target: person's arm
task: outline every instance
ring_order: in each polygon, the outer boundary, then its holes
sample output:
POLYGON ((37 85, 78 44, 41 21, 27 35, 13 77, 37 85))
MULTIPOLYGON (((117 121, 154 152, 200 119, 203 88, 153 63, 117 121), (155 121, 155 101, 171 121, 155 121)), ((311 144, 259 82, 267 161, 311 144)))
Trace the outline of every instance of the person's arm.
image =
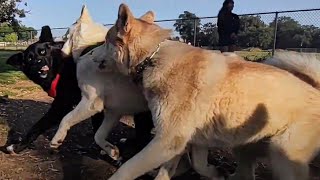
POLYGON ((223 19, 220 14, 218 17, 217 27, 218 25, 218 33, 221 34, 224 30, 224 25, 223 27, 224 22, 223 24, 223 19))
POLYGON ((240 27, 240 20, 238 15, 234 14, 234 22, 235 20, 234 24, 234 28, 233 32, 236 34, 238 34, 240 27))

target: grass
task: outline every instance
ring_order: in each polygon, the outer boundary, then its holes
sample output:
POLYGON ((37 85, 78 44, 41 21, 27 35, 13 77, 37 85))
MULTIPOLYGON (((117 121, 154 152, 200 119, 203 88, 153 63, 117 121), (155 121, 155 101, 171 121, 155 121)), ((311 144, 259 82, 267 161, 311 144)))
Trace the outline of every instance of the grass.
POLYGON ((12 55, 15 53, 17 53, 17 51, 0 51, 0 85, 13 84, 20 80, 25 80, 27 79, 25 75, 20 71, 19 71, 13 67, 7 64, 6 65, 6 60, 12 55))
POLYGON ((241 56, 245 59, 249 61, 259 61, 263 60, 272 56, 272 53, 268 51, 252 51, 254 52, 246 51, 238 51, 235 53, 241 56))

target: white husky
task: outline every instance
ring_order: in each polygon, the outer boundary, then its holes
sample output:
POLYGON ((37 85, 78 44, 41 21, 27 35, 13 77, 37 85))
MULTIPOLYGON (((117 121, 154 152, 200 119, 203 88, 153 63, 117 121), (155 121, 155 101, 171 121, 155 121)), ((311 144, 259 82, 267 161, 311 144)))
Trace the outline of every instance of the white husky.
POLYGON ((99 46, 80 57, 81 52, 87 47, 104 41, 107 29, 101 25, 93 22, 90 16, 87 7, 83 6, 80 18, 77 21, 69 30, 68 38, 62 50, 65 55, 69 55, 72 53, 74 59, 77 63, 77 74, 78 84, 82 93, 82 98, 78 105, 62 119, 58 130, 51 142, 51 147, 55 148, 59 146, 67 135, 67 131, 74 125, 90 117, 104 109, 105 115, 103 123, 95 134, 95 141, 109 156, 115 160, 119 160, 119 151, 117 147, 105 140, 115 123, 119 122, 120 118, 124 115, 132 115, 135 113, 144 112, 148 110, 146 101, 142 93, 134 83, 129 81, 129 78, 118 73, 118 72, 111 69, 107 72, 103 72, 97 71, 97 63, 93 62, 96 60, 101 61, 98 58, 106 57, 104 49, 105 44, 99 46), (95 40, 91 40, 93 36, 95 40), (130 92, 126 90, 130 88, 130 92))

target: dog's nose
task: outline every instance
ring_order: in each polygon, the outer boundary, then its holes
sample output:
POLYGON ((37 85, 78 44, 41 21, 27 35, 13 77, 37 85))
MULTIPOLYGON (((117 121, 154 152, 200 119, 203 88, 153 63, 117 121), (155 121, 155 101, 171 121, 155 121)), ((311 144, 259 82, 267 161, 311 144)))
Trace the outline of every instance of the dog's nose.
POLYGON ((105 62, 106 61, 101 61, 98 67, 101 69, 104 69, 106 67, 105 62))

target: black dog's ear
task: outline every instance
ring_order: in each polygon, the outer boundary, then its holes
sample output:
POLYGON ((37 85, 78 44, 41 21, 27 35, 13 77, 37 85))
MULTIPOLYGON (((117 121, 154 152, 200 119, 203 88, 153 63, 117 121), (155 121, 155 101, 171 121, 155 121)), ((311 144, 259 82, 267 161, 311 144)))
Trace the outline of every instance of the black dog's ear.
POLYGON ((23 59, 24 57, 22 52, 15 54, 11 56, 7 59, 6 63, 19 69, 22 69, 23 61, 23 59))
POLYGON ((49 26, 43 26, 41 32, 39 39, 39 42, 53 42, 53 38, 51 30, 49 26))

